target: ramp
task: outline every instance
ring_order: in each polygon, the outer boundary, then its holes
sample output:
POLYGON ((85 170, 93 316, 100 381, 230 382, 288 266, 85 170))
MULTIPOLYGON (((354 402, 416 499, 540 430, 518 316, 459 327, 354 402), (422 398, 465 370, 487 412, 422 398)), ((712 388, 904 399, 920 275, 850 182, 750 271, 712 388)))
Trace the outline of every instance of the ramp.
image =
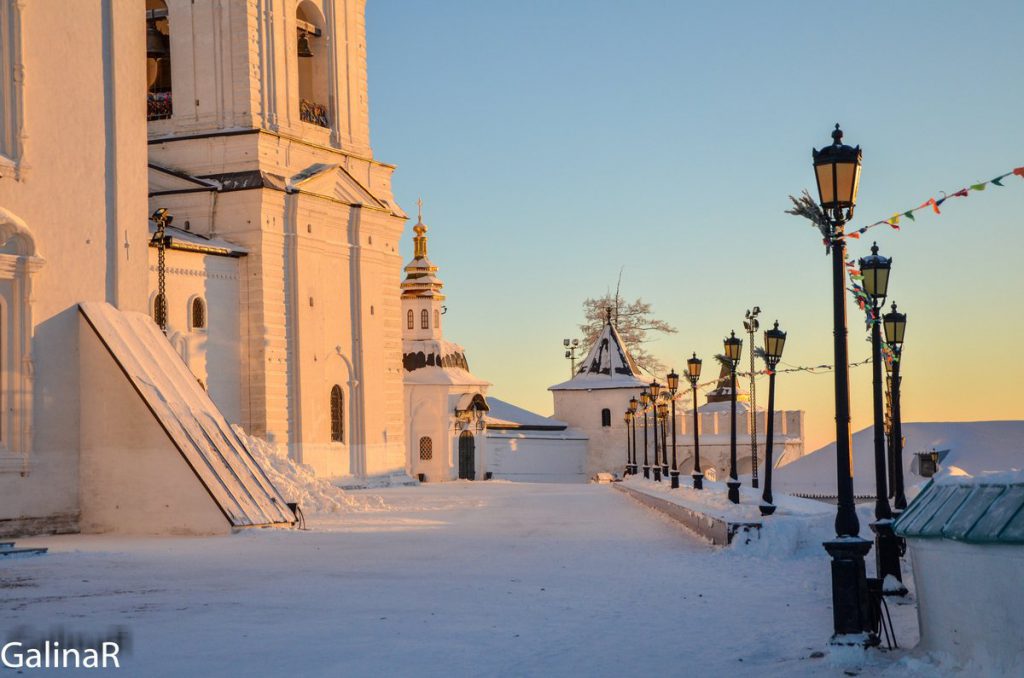
POLYGON ((90 440, 83 443, 83 475, 88 475, 90 499, 83 498, 83 522, 87 522, 86 506, 98 506, 94 523, 100 530, 117 530, 122 525, 131 525, 131 531, 158 531, 196 533, 217 531, 218 518, 205 497, 217 507, 230 528, 290 524, 296 521, 286 502, 254 459, 246 443, 237 436, 208 395, 153 321, 144 314, 122 312, 103 302, 85 302, 78 307, 85 324, 82 329, 83 419, 89 417, 90 440))

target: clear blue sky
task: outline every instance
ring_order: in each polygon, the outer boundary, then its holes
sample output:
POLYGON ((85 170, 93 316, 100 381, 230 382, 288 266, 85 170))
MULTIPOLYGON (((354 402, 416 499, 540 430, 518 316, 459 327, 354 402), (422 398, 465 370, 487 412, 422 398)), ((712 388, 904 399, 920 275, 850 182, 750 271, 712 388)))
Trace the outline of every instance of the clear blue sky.
MULTIPOLYGON (((1022 83, 1024 8, 1023 2, 693 3, 645 0, 473 1, 370 0, 367 9, 371 124, 375 156, 398 165, 393 182, 400 205, 414 215, 416 197, 423 196, 432 254, 448 293, 447 338, 465 344, 474 373, 493 382, 492 394, 545 414, 552 410, 547 386, 568 376, 560 339, 576 335, 582 300, 612 288, 622 266, 625 296, 642 296, 681 331, 651 346, 669 364, 680 368, 692 349, 709 359, 730 329, 740 328, 744 310, 756 304, 790 332, 785 361, 796 364, 831 362, 829 268, 819 238, 807 222, 784 214, 788 195, 813 186, 810 147, 825 145, 836 121, 865 153, 856 226, 916 206, 941 189, 950 192, 1024 164, 1022 83)), ((905 410, 908 420, 1024 418, 1020 362, 1024 180, 1010 176, 1005 185, 946 204, 941 217, 924 215, 900 232, 875 228, 883 253, 893 257, 892 297, 910 314, 905 365, 905 410)), ((831 376, 779 377, 779 405, 807 410, 811 449, 832 438, 831 376)), ((870 423, 869 370, 852 373, 855 429, 870 423)), ((851 359, 868 356, 859 314, 851 313, 851 359)), ((866 254, 871 240, 853 244, 854 255, 866 254)))

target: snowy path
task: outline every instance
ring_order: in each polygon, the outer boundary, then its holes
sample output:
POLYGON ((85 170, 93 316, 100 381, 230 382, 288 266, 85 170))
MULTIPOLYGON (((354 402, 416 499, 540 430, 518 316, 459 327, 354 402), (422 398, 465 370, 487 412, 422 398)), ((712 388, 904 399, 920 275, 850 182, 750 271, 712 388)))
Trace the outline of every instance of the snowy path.
POLYGON ((59 625, 69 632, 100 633, 121 624, 132 633, 133 652, 126 661, 127 675, 165 676, 594 675, 755 675, 760 676, 843 675, 824 660, 806 658, 824 647, 831 628, 827 560, 823 557, 771 560, 713 548, 607 486, 493 483, 448 483, 365 493, 384 497, 388 509, 323 517, 312 522, 313 531, 260 530, 225 538, 144 539, 79 536, 40 538, 18 542, 50 546, 51 556, 0 564, 0 630, 24 625, 38 633, 59 625))

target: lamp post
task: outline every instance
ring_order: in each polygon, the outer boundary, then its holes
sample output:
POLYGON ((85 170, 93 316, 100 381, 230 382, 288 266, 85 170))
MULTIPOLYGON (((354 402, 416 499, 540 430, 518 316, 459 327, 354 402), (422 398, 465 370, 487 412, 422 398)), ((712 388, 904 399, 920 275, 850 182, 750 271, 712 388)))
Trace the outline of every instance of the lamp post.
POLYGON ((872 303, 871 345, 872 349, 874 430, 873 435, 876 489, 875 520, 870 526, 875 535, 875 549, 877 576, 882 580, 891 575, 901 582, 900 561, 900 543, 893 531, 892 514, 888 499, 886 465, 884 408, 882 372, 880 308, 886 296, 891 269, 891 259, 879 255, 877 243, 873 243, 870 256, 862 258, 858 262, 863 278, 864 288, 872 303))
POLYGON ((675 407, 676 399, 679 383, 679 376, 673 369, 667 376, 667 383, 671 398, 672 439, 671 487, 674 489, 679 487, 679 471, 677 463, 676 415, 675 407))
POLYGON ((654 444, 654 463, 653 467, 654 475, 654 480, 660 482, 662 473, 659 459, 658 448, 657 409, 658 399, 661 389, 661 385, 655 380, 647 387, 650 394, 652 407, 652 420, 654 444))
POLYGON ((661 432, 663 475, 663 479, 669 479, 670 475, 668 469, 668 453, 667 440, 668 418, 669 407, 665 398, 665 394, 663 391, 663 397, 657 408, 658 415, 661 426, 661 432))
MULTIPOLYGON (((749 420, 751 455, 751 485, 754 489, 759 487, 758 468, 758 453, 756 435, 756 415, 757 409, 755 371, 755 353, 752 348, 749 353, 750 357, 750 375, 749 398, 751 416, 749 420)), ((759 322, 757 318, 761 311, 758 305, 748 310, 745 315, 744 326, 750 337, 750 346, 754 347, 754 337, 759 328, 759 322)))
POLYGON ((736 337, 733 330, 730 336, 724 340, 724 355, 729 364, 730 372, 730 402, 731 406, 730 429, 730 471, 727 483, 729 500, 733 503, 739 503, 739 489, 740 485, 737 474, 737 439, 736 430, 737 404, 736 391, 737 387, 736 376, 736 371, 742 352, 742 340, 736 337))
POLYGON ((898 312, 895 302, 891 305, 891 311, 883 316, 883 321, 887 343, 891 345, 893 353, 892 376, 893 410, 893 460, 895 492, 894 507, 897 512, 902 512, 907 506, 904 484, 902 455, 903 441, 901 419, 901 378, 900 374, 902 355, 902 345, 904 340, 907 318, 906 314, 898 312))
POLYGON ((634 397, 632 397, 629 402, 628 409, 631 415, 630 421, 632 438, 632 447, 633 451, 632 456, 632 461, 631 474, 636 475, 638 471, 637 455, 636 434, 635 428, 637 411, 639 406, 639 401, 634 397))
POLYGON ((780 329, 776 320, 773 328, 764 332, 764 354, 769 373, 769 385, 765 456, 765 482, 760 509, 761 514, 765 516, 773 514, 776 508, 773 503, 772 488, 773 454, 774 418, 775 370, 781 358, 787 334, 780 329))
POLYGON ((697 405, 697 386, 701 371, 702 361, 698 358, 694 352, 692 358, 687 360, 688 378, 691 384, 693 397, 693 425, 694 447, 694 462, 692 474, 693 484, 694 489, 698 490, 702 489, 703 474, 701 469, 699 449, 699 417, 697 405))
POLYGON ((580 344, 579 339, 575 338, 573 339, 565 338, 563 341, 563 345, 566 350, 564 356, 565 358, 570 360, 571 364, 571 373, 570 378, 574 377, 576 373, 576 353, 580 348, 580 344))
POLYGON ((627 441, 626 450, 627 454, 624 475, 627 476, 631 474, 632 462, 632 458, 630 442, 630 426, 633 416, 631 412, 627 409, 624 414, 624 421, 627 441))
POLYGON ((854 506, 851 452, 850 408, 846 311, 845 223, 853 216, 861 169, 862 152, 859 147, 851 147, 842 143, 843 134, 838 124, 832 134, 833 144, 812 152, 820 204, 829 229, 828 245, 832 255, 835 420, 836 426, 837 513, 835 521, 836 539, 823 544, 831 558, 834 630, 832 642, 836 644, 878 645, 879 640, 872 627, 864 559, 872 543, 859 537, 859 523, 854 506))
POLYGON ((640 393, 640 400, 644 417, 644 457, 643 474, 645 479, 650 479, 651 476, 648 453, 648 406, 650 403, 650 394, 645 390, 640 393))

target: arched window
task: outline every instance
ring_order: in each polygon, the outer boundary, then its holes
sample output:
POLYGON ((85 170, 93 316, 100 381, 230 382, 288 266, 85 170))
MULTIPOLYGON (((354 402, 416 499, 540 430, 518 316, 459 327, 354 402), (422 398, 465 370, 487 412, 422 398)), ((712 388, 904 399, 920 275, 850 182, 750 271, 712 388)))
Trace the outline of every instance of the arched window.
POLYGON ((411 330, 414 329, 414 312, 410 309, 407 313, 407 328, 411 330))
POLYGON ((421 329, 429 329, 429 312, 424 308, 421 312, 421 329))
POLYGON ((602 427, 611 427, 611 413, 610 409, 606 408, 601 411, 601 417, 602 427))
POLYGON ((170 38, 167 4, 164 0, 146 0, 146 24, 147 90, 147 120, 158 120, 170 118, 172 114, 172 92, 170 38))
POLYGON ((333 385, 331 392, 330 406, 331 422, 331 441, 344 443, 344 396, 340 385, 333 385))
POLYGON ((201 297, 196 297, 191 301, 190 308, 190 319, 191 327, 194 331, 207 328, 206 307, 205 303, 201 297))
POLYGON ((167 319, 167 304, 165 294, 157 294, 153 301, 152 316, 157 325, 162 328, 166 327, 167 319))
POLYGON ((434 312, 434 327, 436 328, 440 328, 440 313, 437 309, 434 312))
POLYGON ((310 2, 306 1, 299 4, 296 11, 298 71, 300 117, 302 121, 323 127, 330 127, 328 104, 328 50, 326 42, 323 38, 323 21, 318 9, 310 2))
POLYGON ((419 457, 421 461, 427 461, 432 460, 432 438, 424 436, 419 439, 419 457))

